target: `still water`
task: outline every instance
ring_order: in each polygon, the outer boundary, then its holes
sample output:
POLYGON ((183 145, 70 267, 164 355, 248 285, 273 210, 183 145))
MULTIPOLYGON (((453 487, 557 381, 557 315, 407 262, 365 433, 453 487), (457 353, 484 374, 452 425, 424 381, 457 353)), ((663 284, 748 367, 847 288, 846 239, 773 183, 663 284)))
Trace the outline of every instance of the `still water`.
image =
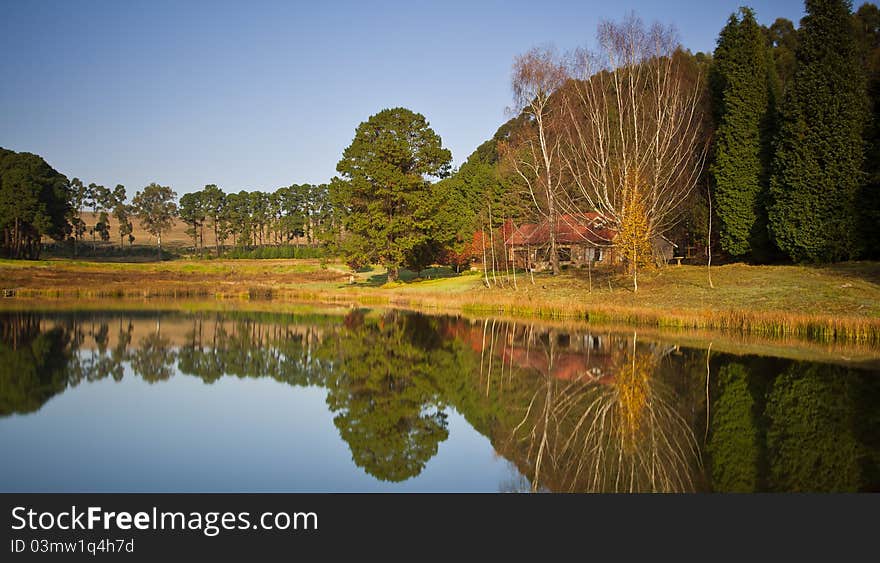
POLYGON ((0 491, 260 491, 511 491, 600 492, 879 491, 880 479, 880 352, 869 348, 829 349, 812 344, 775 358, 770 345, 695 342, 685 345, 674 336, 488 319, 477 320, 393 311, 357 310, 297 313, 21 312, 0 314, 0 491))

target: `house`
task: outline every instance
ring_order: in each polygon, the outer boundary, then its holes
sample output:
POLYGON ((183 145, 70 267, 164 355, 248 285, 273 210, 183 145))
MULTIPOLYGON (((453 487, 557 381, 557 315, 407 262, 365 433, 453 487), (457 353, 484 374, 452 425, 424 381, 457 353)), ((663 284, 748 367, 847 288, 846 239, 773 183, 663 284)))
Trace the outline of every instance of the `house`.
MULTIPOLYGON (((613 264, 618 262, 618 257, 613 247, 613 240, 618 233, 609 227, 609 221, 598 212, 560 215, 556 225, 556 243, 560 264, 564 265, 583 266, 589 263, 613 264)), ((539 223, 527 223, 514 228, 506 241, 510 260, 518 267, 527 269, 540 270, 550 268, 550 222, 545 220, 539 223)))
MULTIPOLYGON (((590 265, 617 265, 623 260, 614 244, 617 233, 609 219, 598 212, 560 215, 556 225, 556 244, 560 265, 579 267, 590 265)), ((506 225, 504 231, 511 233, 505 239, 509 260, 518 267, 537 271, 550 269, 550 224, 546 219, 540 223, 529 223, 518 226, 506 225)), ((659 264, 664 264, 672 259, 676 245, 664 237, 656 236, 653 243, 655 261, 659 264)))

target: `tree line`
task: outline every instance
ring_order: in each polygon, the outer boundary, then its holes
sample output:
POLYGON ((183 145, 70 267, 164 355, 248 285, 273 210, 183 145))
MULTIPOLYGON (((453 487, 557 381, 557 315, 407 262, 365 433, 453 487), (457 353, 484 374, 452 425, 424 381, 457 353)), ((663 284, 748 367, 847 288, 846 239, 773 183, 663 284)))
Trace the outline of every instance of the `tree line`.
POLYGON ((217 185, 209 184, 201 190, 183 195, 179 203, 179 217, 187 226, 187 232, 192 238, 194 247, 204 253, 206 228, 212 235, 218 257, 226 241, 231 239, 233 246, 241 247, 245 246, 288 245, 301 240, 310 245, 316 245, 327 240, 328 234, 334 229, 334 213, 330 203, 327 185, 295 184, 277 189, 273 192, 247 191, 226 194, 217 185))
POLYGON ((361 125, 337 169, 342 175, 330 186, 338 199, 349 245, 341 245, 352 265, 368 261, 384 262, 392 273, 402 266, 417 268, 427 259, 455 264, 480 254, 479 241, 487 268, 507 263, 505 222, 543 221, 549 224, 549 261, 554 274, 560 271, 554 228, 562 215, 601 212, 617 230, 615 246, 629 268, 637 290, 639 269, 652 266, 651 241, 661 234, 685 246, 701 248, 704 256, 763 263, 784 260, 818 263, 877 256, 880 197, 879 179, 880 10, 866 3, 854 13, 846 0, 809 0, 799 28, 782 17, 763 27, 749 7, 732 14, 720 33, 715 53, 690 53, 679 44, 673 31, 660 25, 646 26, 635 16, 599 25, 595 50, 581 49, 563 56, 548 48, 533 49, 515 58, 512 70, 513 117, 451 174, 439 139, 421 115, 398 107, 375 115, 361 125), (386 160, 370 149, 377 143, 395 148, 395 156, 386 160))
MULTIPOLYGON (((228 241, 235 247, 291 245, 294 241, 315 245, 322 241, 332 226, 332 210, 329 204, 326 185, 295 184, 269 192, 243 190, 227 194, 215 184, 209 184, 200 190, 184 194, 177 201, 177 194, 169 187, 153 183, 136 193, 130 204, 126 203, 124 186, 118 185, 112 192, 100 186, 86 188, 86 196, 74 204, 74 209, 81 209, 83 204, 92 208, 98 220, 94 230, 99 232, 104 240, 109 240, 106 211, 111 209, 118 222, 120 237, 128 236, 131 245, 131 217, 137 217, 144 229, 157 238, 157 247, 161 256, 162 234, 167 232, 177 219, 185 224, 187 233, 192 239, 193 249, 204 255, 207 249, 205 233, 208 232, 217 256, 221 255, 228 241)), ((78 179, 73 179, 72 186, 81 185, 78 179)))
POLYGON ((243 191, 228 194, 215 184, 177 198, 177 194, 171 187, 153 183, 136 192, 129 200, 125 186, 118 184, 112 189, 95 183, 88 184, 75 177, 70 180, 35 154, 16 152, 0 148, 0 228, 2 235, 1 256, 12 258, 38 259, 44 237, 70 245, 74 256, 81 254, 84 244, 109 243, 117 236, 119 248, 131 247, 134 242, 134 220, 156 239, 157 250, 161 258, 163 236, 179 221, 185 223, 194 249, 204 254, 207 248, 205 233, 210 233, 216 255, 221 255, 228 240, 235 247, 272 246, 298 244, 317 245, 328 241, 334 226, 334 216, 327 185, 295 184, 277 189, 273 192, 243 191), (83 217, 86 211, 91 211, 94 222, 90 226, 83 217), (117 231, 111 234, 111 215, 117 231))
POLYGON ((763 262, 783 256, 798 262, 828 262, 876 256, 878 206, 877 161, 865 156, 876 151, 878 55, 880 46, 880 11, 874 4, 864 4, 852 15, 850 2, 839 0, 807 0, 807 14, 796 31, 790 23, 779 19, 769 30, 756 23, 754 11, 744 8, 732 15, 720 35, 711 70, 711 89, 715 127, 713 161, 710 167, 712 193, 718 220, 718 234, 722 249, 732 258, 763 262))
POLYGON ((511 119, 454 171, 451 154, 423 115, 406 108, 384 109, 360 124, 337 166, 338 176, 323 185, 296 184, 276 190, 227 193, 214 184, 179 198, 170 187, 150 184, 127 203, 124 186, 109 189, 59 175, 37 156, 4 152, 0 184, 4 255, 16 257, 36 257, 41 236, 71 240, 75 252, 86 237, 110 241, 109 213, 116 218, 120 246, 133 241, 131 222, 135 217, 156 240, 161 254, 161 239, 176 219, 184 222, 197 252, 206 253, 206 232, 218 255, 229 240, 234 247, 283 246, 305 241, 341 255, 353 268, 380 262, 394 281, 403 267, 418 270, 435 263, 460 266, 477 257, 508 270, 505 223, 544 222, 549 225, 547 257, 554 274, 560 271, 556 229, 562 216, 598 212, 616 232, 615 248, 629 269, 636 290, 639 270, 653 266, 652 241, 662 236, 712 256, 758 263, 786 260, 817 263, 876 256, 880 214, 880 9, 867 3, 853 13, 849 0, 809 0, 799 28, 785 18, 763 27, 749 7, 733 13, 719 35, 715 53, 691 53, 681 46, 673 29, 657 24, 646 26, 636 15, 599 25, 594 49, 578 49, 563 56, 550 48, 531 49, 513 62, 511 119), (90 230, 81 219, 83 209, 91 209, 98 219, 90 230))

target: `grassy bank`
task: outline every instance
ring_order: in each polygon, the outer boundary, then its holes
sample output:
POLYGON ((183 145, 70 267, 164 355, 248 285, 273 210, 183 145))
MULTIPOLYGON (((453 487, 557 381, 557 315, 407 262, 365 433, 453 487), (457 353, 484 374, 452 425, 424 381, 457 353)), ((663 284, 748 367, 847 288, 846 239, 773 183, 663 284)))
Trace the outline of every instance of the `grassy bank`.
POLYGON ((716 329, 743 334, 880 344, 880 262, 861 262, 818 267, 729 265, 713 268, 714 289, 708 286, 705 266, 672 266, 641 277, 639 292, 633 294, 627 278, 611 273, 593 273, 592 285, 585 272, 567 272, 560 276, 535 275, 534 282, 520 274, 515 286, 486 288, 480 275, 446 276, 438 269, 422 273, 427 279, 414 279, 410 272, 403 283, 388 284, 381 269, 352 273, 344 264, 314 260, 285 260, 179 261, 156 263, 106 263, 61 261, 34 262, 0 261, 0 289, 14 290, 15 297, 3 299, 0 308, 20 300, 120 298, 138 299, 183 298, 235 300, 312 301, 329 303, 394 306, 428 310, 556 319, 581 319, 595 322, 694 329, 716 329))
MULTIPOLYGON (((516 325, 532 325, 572 333, 583 331, 604 333, 631 334, 636 330, 640 341, 662 342, 676 346, 705 349, 711 345, 712 354, 723 353, 779 357, 793 360, 832 363, 876 370, 880 369, 880 346, 871 343, 843 341, 824 342, 793 337, 764 338, 758 335, 695 329, 673 329, 605 323, 598 326, 576 319, 526 319, 498 314, 492 315, 460 313, 462 317, 485 323, 506 322, 516 325)), ((147 315, 172 313, 184 316, 217 314, 257 318, 265 322, 284 322, 291 317, 327 320, 338 316, 338 322, 353 309, 346 305, 327 305, 276 300, 156 299, 143 300, 86 298, 73 300, 59 299, 17 299, 5 301, 3 310, 37 312, 52 314, 78 312, 141 314, 147 315)), ((381 315, 386 309, 382 307, 371 307, 367 315, 381 315)), ((163 320, 163 334, 167 334, 167 322, 163 320)))

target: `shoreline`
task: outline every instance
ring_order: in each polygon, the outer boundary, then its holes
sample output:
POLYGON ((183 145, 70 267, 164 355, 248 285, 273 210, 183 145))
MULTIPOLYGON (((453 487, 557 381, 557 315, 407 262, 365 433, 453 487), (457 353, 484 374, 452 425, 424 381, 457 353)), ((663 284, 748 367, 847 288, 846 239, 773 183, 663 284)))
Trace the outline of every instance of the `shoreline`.
POLYGON ((17 312, 26 313, 56 314, 77 313, 202 315, 258 315, 263 322, 271 323, 276 321, 322 317, 342 317, 354 309, 367 309, 378 315, 389 310, 411 311, 425 314, 458 316, 471 322, 525 324, 533 324, 556 329, 562 332, 583 332, 629 334, 637 331, 639 338, 692 348, 706 348, 711 345, 711 353, 781 357, 793 360, 834 363, 867 369, 880 369, 880 345, 847 341, 818 341, 789 336, 766 336, 717 330, 642 326, 608 323, 592 323, 577 319, 523 318, 500 314, 479 314, 431 309, 420 309, 391 305, 371 305, 263 300, 206 299, 201 300, 158 298, 140 299, 17 300, 14 304, 11 299, 0 310, 0 314, 17 312))
POLYGON ((880 287, 873 276, 880 278, 880 263, 851 263, 835 270, 797 266, 720 266, 712 271, 719 289, 709 290, 698 285, 706 269, 695 266, 667 267, 639 284, 646 288, 635 294, 625 287, 626 277, 593 274, 603 289, 586 290, 582 276, 537 277, 534 285, 521 278, 518 288, 485 288, 478 274, 436 278, 396 284, 379 283, 375 271, 357 273, 354 285, 342 266, 329 267, 316 261, 245 260, 237 261, 182 261, 140 264, 90 263, 62 261, 0 263, 0 287, 7 296, 0 298, 0 311, 57 302, 101 300, 105 306, 112 302, 201 300, 219 304, 242 303, 307 304, 396 308, 473 316, 500 315, 514 319, 585 322, 592 324, 692 331, 705 330, 728 334, 822 342, 846 342, 880 347, 880 287))

